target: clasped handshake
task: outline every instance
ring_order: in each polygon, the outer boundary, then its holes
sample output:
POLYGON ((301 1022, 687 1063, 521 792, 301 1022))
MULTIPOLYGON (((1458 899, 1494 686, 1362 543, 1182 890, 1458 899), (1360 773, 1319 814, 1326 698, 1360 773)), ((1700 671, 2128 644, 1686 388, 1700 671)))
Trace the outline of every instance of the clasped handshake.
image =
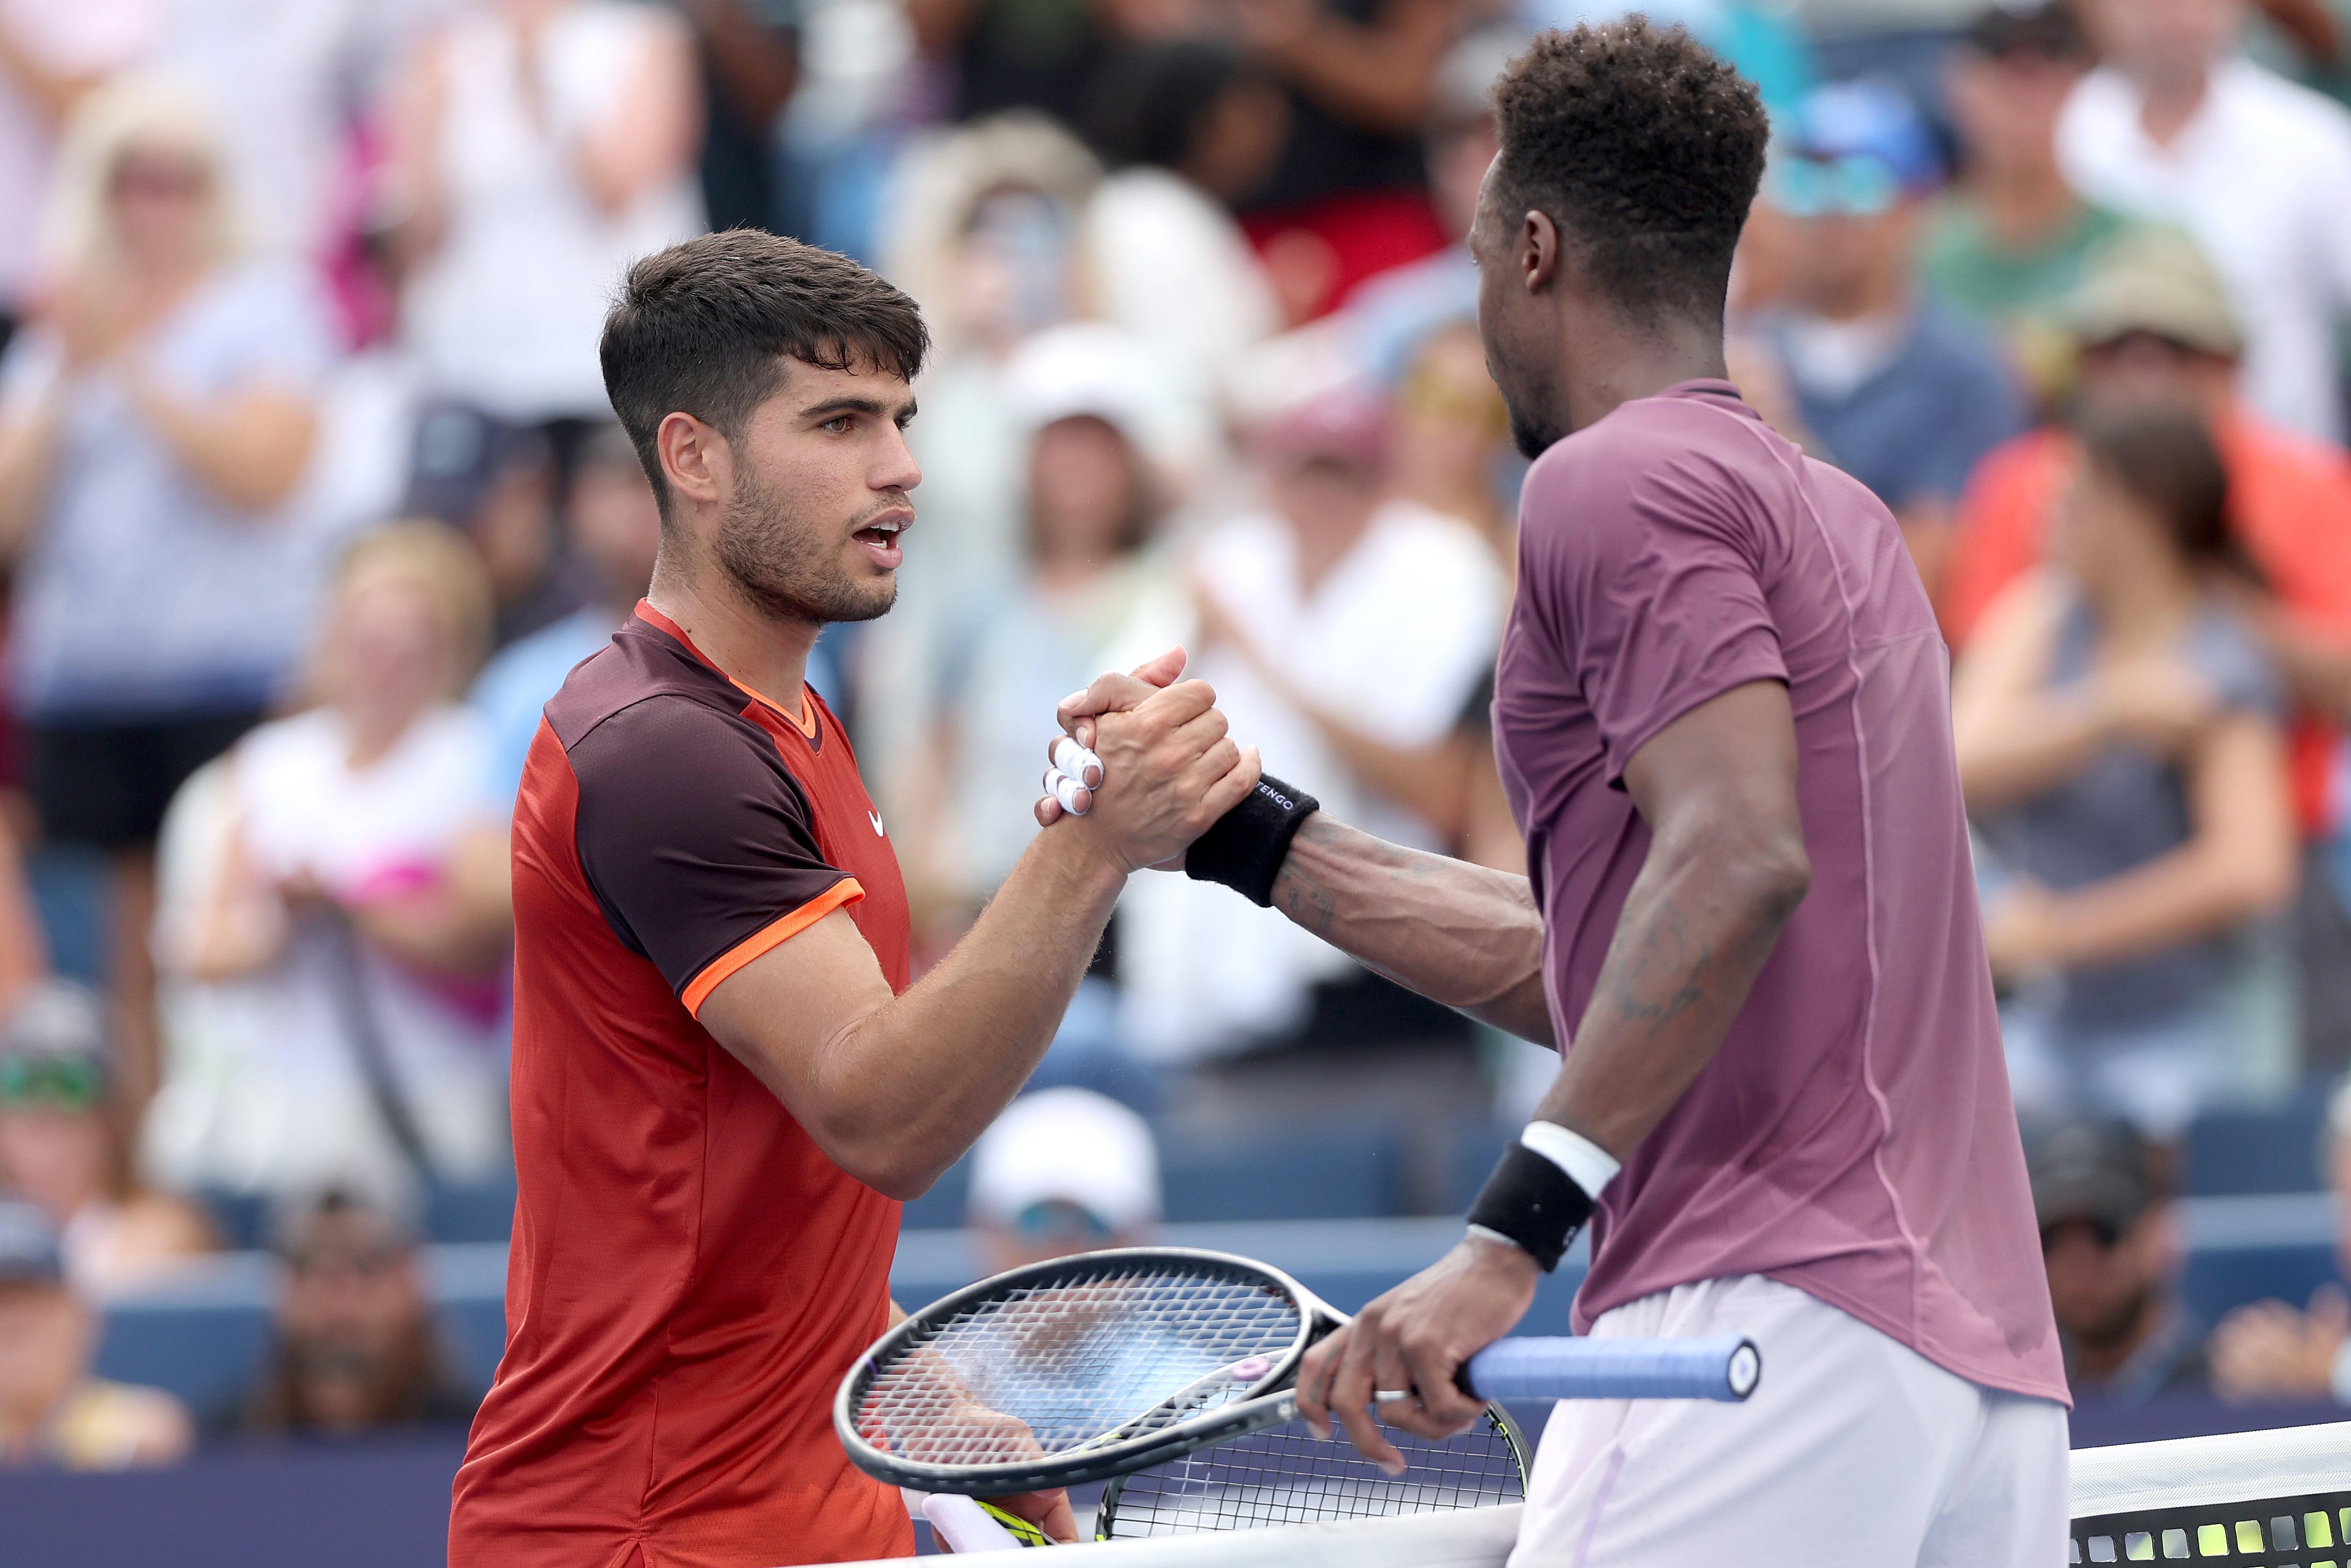
POLYGON ((1124 674, 1106 674, 1058 706, 1061 733, 1051 741, 1035 817, 1048 830, 1066 819, 1084 819, 1086 830, 1102 835, 1113 862, 1125 873, 1145 868, 1187 871, 1196 879, 1225 883, 1261 904, 1270 904, 1272 883, 1299 824, 1318 807, 1311 798, 1263 776, 1258 750, 1235 742, 1206 682, 1179 680, 1186 656, 1176 647, 1124 674))

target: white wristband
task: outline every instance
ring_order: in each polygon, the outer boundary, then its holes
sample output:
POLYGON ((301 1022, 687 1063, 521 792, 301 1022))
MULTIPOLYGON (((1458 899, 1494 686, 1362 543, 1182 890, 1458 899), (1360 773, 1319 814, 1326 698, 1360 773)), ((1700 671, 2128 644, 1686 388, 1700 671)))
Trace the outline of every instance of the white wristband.
POLYGON ((1596 1199, 1604 1187, 1619 1173, 1622 1164, 1593 1142, 1563 1126, 1541 1120, 1531 1122, 1520 1134, 1520 1143, 1554 1164, 1589 1195, 1596 1199))

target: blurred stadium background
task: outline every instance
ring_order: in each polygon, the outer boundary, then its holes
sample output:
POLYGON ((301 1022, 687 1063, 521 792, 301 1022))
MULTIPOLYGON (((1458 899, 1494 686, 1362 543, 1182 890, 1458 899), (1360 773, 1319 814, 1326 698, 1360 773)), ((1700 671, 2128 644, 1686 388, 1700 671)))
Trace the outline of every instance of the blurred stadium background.
MULTIPOLYGON (((465 1422, 499 1355, 512 1180, 504 1143, 505 818, 540 705, 643 591, 658 518, 603 397, 593 349, 608 287, 630 257, 710 226, 769 226, 864 258, 921 299, 940 343, 913 437, 927 471, 896 612, 823 639, 813 681, 850 722, 935 960, 1018 857, 1051 704, 1090 676, 1181 641, 1279 771, 1384 835, 1505 867, 1522 865, 1485 733, 1521 464, 1479 351, 1462 230, 1493 145, 1485 86, 1532 31, 1639 10, 1689 27, 1761 86, 1778 138, 1731 300, 1733 378, 1775 424, 1875 487, 1897 515, 1959 660, 1961 748, 2023 1128, 2077 1394, 2076 1446, 2319 1422, 2351 1404, 2351 930, 2344 727, 2351 718, 2351 459, 2344 444, 2351 228, 2350 0, 0 0, 0 1559, 28 1563, 437 1563, 465 1422), (2105 463, 2153 528, 2099 528, 2069 480, 2085 414, 2152 398, 2190 417, 2227 483, 2229 645, 2101 622, 2051 678, 2093 723, 2079 767, 2020 792, 1974 771, 2020 699, 1982 679, 2045 584, 2126 579, 2198 504, 2191 478, 2105 463), (2268 765, 2210 789, 2202 740, 2225 722, 2258 727, 2268 765), (2156 887, 2175 919, 2117 936, 2114 904, 2156 887)), ((1439 1256, 1548 1060, 1359 972, 1272 916, 1178 878, 1139 878, 1031 1092, 904 1220, 895 1293, 922 1302, 1016 1260, 1150 1237, 1262 1258, 1351 1310, 1439 1256)), ((1540 1294, 1527 1330, 1565 1333, 1574 1260, 1540 1294)))

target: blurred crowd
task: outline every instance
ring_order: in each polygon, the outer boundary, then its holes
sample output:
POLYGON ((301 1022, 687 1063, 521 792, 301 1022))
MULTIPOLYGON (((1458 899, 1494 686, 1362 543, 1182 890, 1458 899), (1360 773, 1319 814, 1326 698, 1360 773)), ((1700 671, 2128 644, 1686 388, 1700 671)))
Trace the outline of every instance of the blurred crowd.
MULTIPOLYGON (((465 1416, 472 1395, 439 1341, 419 1253, 432 1195, 506 1177, 507 815, 542 704, 643 593, 660 533, 650 489, 604 399, 595 349, 609 288, 627 260, 710 226, 772 226, 861 256, 919 298, 938 341, 912 436, 925 470, 897 610, 819 643, 811 680, 851 726, 934 958, 967 926, 1023 848, 1052 704, 1098 673, 1184 644, 1240 733, 1337 813, 1390 839, 1509 869, 1523 865, 1486 729, 1523 461, 1481 357, 1465 233, 1495 141, 1486 88, 1526 37, 1628 8, 1567 0, 0 0, 0 1461, 101 1467, 172 1458, 204 1427, 329 1431, 465 1416), (277 1257, 277 1345, 249 1398, 200 1412, 91 1375, 93 1304, 229 1240, 243 1211, 277 1257)), ((1732 285, 1731 375, 1775 426, 1875 489, 1896 515, 1954 650, 1954 713, 1995 973, 2058 1300, 2085 1385, 2351 1394, 2342 1297, 2197 1326, 2178 1314, 2167 1194, 2199 1114, 2279 1101, 2351 1059, 2351 3, 2316 0, 1655 0, 1760 84, 1777 141, 1732 285)), ((1150 1126, 1279 1061, 1395 1046, 1505 1121, 1524 1116, 1551 1060, 1405 995, 1273 915, 1180 877, 1136 878, 1038 1081, 975 1161, 972 1215, 997 1258, 1142 1234, 1159 1207, 1150 1126)), ((1392 1092, 1410 1073, 1349 1076, 1334 1092, 1392 1092)))

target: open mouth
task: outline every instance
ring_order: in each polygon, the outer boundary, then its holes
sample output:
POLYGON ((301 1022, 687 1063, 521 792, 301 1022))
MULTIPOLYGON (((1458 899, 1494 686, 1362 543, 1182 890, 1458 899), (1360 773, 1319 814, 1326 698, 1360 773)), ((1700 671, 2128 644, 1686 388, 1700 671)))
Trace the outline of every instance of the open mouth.
POLYGON ((903 560, 903 550, 899 541, 900 536, 907 525, 905 518, 880 519, 855 532, 852 537, 873 558, 877 564, 887 569, 895 569, 903 560))

